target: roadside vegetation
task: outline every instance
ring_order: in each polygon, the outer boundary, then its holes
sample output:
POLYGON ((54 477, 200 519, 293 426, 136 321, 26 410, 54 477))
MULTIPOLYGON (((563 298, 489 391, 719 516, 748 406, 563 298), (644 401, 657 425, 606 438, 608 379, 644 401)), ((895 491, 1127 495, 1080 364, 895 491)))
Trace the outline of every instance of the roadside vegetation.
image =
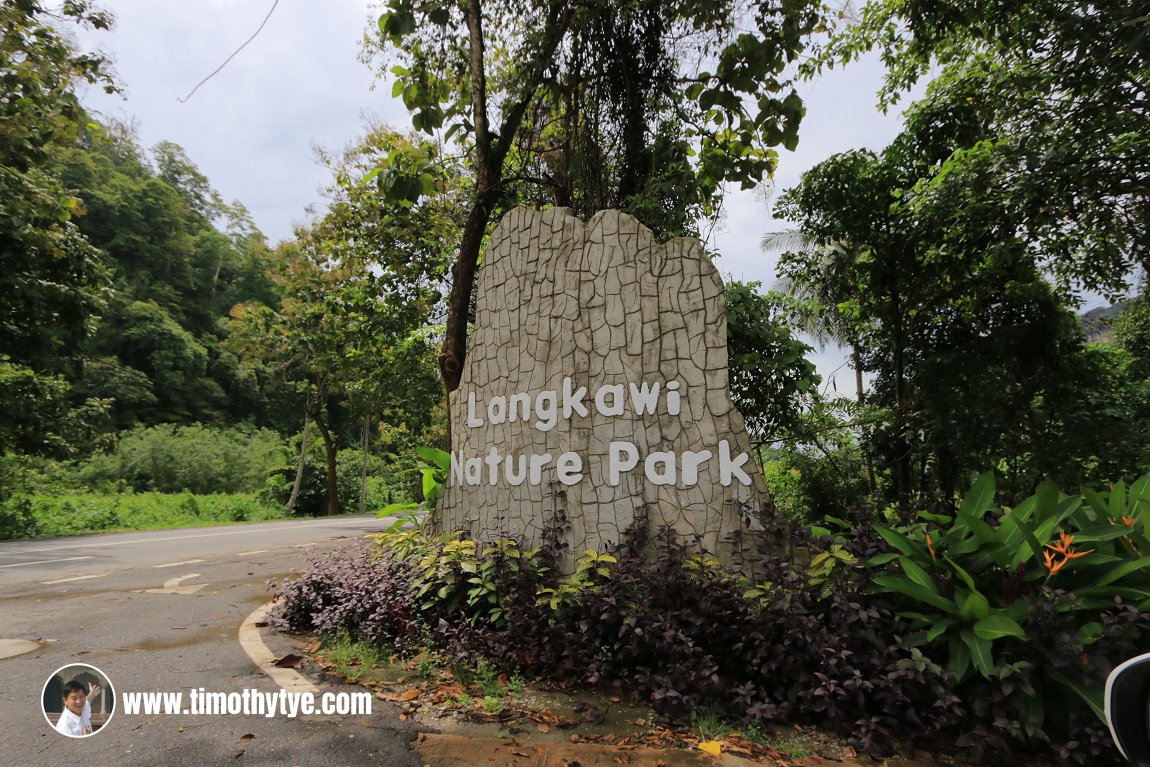
POLYGON ((398 655, 441 658, 459 680, 525 677, 630 694, 636 702, 701 730, 762 728, 782 724, 814 725, 838 733, 863 752, 881 756, 911 748, 960 753, 979 762, 999 762, 1029 754, 1080 764, 1119 764, 1102 713, 1102 685, 1114 659, 1138 654, 1150 631, 1150 475, 1103 492, 1064 493, 1049 482, 1014 506, 997 502, 994 475, 986 474, 948 514, 920 510, 913 521, 870 524, 857 516, 834 532, 778 521, 775 533, 786 533, 796 549, 767 551, 740 573, 722 568, 714 559, 662 534, 652 549, 626 546, 612 552, 584 552, 571 576, 558 574, 554 549, 523 550, 512 540, 481 544, 455 536, 429 538, 415 524, 397 524, 370 546, 318 562, 310 571, 278 586, 277 626, 327 637, 329 661, 347 666, 343 648, 358 647, 360 662, 398 655))

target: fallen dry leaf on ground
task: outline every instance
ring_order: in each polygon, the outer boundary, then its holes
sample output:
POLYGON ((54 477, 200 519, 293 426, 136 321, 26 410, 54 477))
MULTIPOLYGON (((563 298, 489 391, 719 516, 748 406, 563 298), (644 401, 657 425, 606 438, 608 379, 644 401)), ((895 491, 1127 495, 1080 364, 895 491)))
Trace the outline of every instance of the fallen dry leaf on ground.
POLYGON ((273 665, 280 668, 289 668, 300 669, 304 658, 293 653, 290 653, 276 660, 273 665))
POLYGON ((250 741, 256 737, 256 735, 252 733, 247 733, 239 738, 236 743, 244 743, 250 741))
POLYGON ((700 750, 713 756, 719 756, 722 752, 722 745, 717 741, 706 741, 698 743, 698 747, 700 750))

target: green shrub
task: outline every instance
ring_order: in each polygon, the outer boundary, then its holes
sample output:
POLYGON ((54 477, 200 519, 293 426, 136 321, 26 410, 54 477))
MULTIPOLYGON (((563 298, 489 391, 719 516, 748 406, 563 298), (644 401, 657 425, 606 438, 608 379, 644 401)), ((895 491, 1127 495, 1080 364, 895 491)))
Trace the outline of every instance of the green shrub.
POLYGON ((281 510, 263 503, 253 494, 216 494, 195 496, 191 494, 127 493, 120 495, 74 494, 64 495, 33 495, 21 497, 21 501, 33 517, 35 534, 46 536, 72 535, 100 531, 154 529, 221 524, 244 521, 258 521, 282 517, 281 510))
POLYGON ((995 506, 995 475, 987 473, 976 482, 952 515, 920 512, 920 522, 896 528, 876 527, 890 549, 869 559, 879 572, 871 578, 873 593, 901 610, 916 630, 907 641, 939 659, 980 705, 995 707, 995 731, 971 737, 995 736, 1042 741, 1054 736, 1069 737, 1095 715, 1095 727, 1105 724, 1101 689, 1111 667, 1139 651, 1145 611, 1150 607, 1150 474, 1127 488, 1121 481, 1107 491, 1064 495, 1049 481, 1014 508, 995 506))
POLYGON ((282 439, 271 430, 242 427, 221 428, 198 425, 163 424, 122 432, 114 449, 106 453, 95 454, 79 464, 76 471, 76 480, 86 488, 109 490, 131 489, 141 492, 179 493, 185 491, 198 494, 254 492, 262 487, 270 471, 284 460, 282 439))
POLYGON ((32 503, 25 495, 0 499, 0 540, 10 540, 35 537, 40 534, 40 526, 32 510, 32 503))
POLYGON ((810 509, 808 500, 805 494, 800 470, 792 467, 787 460, 768 460, 764 465, 764 478, 771 496, 779 512, 793 522, 801 524, 810 520, 810 509))
MULTIPOLYGON (((383 458, 369 453, 367 460, 367 479, 364 509, 369 513, 376 513, 390 504, 403 502, 409 499, 409 483, 394 466, 383 458)), ((293 512, 294 516, 321 516, 327 514, 327 472, 326 455, 321 440, 313 441, 304 469, 300 490, 293 512)), ((337 452, 337 487, 341 513, 358 513, 360 502, 361 474, 363 467, 363 452, 355 448, 337 452)), ((265 481, 261 495, 270 503, 285 505, 290 497, 297 471, 298 451, 293 458, 273 469, 265 481)))
MULTIPOLYGON (((416 529, 393 528, 379 538, 385 561, 408 579, 407 592, 374 617, 382 625, 431 640, 455 664, 488 657, 501 670, 549 677, 565 684, 589 684, 628 689, 664 713, 687 718, 700 712, 759 722, 805 722, 835 729, 872 754, 885 752, 904 739, 922 747, 960 749, 977 761, 1018 759, 1022 754, 1046 753, 1064 764, 1119 764, 1100 711, 1100 688, 1112 666, 1142 651, 1150 628, 1150 480, 1067 496, 1049 483, 1014 508, 995 507, 993 476, 979 479, 952 515, 922 512, 921 522, 899 528, 862 526, 837 535, 826 550, 784 519, 768 520, 771 531, 817 551, 808 564, 768 555, 756 564, 754 583, 726 570, 716 560, 660 534, 654 558, 626 549, 617 557, 586 551, 575 574, 561 578, 552 567, 555 550, 524 551, 513 541, 481 543, 452 536, 428 539, 416 529)), ((342 614, 340 590, 332 587, 331 615, 342 614)))

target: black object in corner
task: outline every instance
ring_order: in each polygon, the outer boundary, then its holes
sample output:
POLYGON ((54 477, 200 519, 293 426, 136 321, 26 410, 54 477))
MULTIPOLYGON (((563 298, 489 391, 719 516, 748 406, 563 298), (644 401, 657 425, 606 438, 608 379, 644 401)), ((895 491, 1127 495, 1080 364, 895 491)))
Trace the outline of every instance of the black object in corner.
POLYGON ((1125 758, 1135 767, 1150 767, 1150 652, 1127 660, 1112 671, 1107 680, 1105 691, 1105 713, 1113 739, 1125 758))

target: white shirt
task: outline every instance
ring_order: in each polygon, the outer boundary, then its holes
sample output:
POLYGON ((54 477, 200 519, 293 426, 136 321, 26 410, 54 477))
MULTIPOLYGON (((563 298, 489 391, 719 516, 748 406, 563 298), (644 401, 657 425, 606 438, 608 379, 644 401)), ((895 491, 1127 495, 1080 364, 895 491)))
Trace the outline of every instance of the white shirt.
POLYGON ((56 725, 56 731, 69 736, 78 737, 89 735, 93 732, 90 718, 91 710, 90 702, 85 700, 84 707, 81 715, 77 716, 65 707, 56 725))

